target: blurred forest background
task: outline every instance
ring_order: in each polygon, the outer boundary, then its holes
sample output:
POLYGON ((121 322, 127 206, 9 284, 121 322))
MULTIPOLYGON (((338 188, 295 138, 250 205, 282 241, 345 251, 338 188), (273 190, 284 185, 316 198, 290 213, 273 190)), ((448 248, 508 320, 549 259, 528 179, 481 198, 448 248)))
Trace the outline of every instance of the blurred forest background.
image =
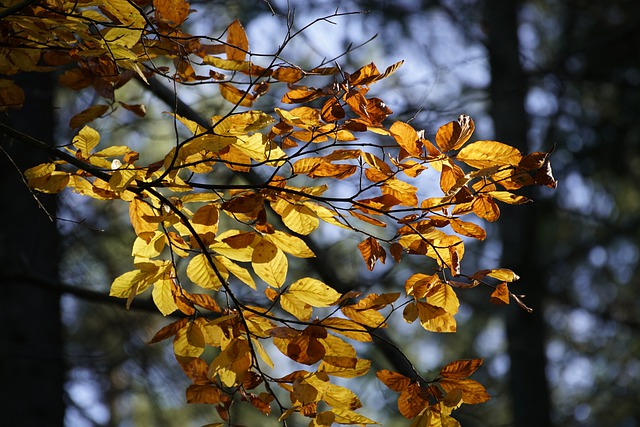
MULTIPOLYGON (((486 365, 476 374, 494 398, 488 403, 454 414, 464 426, 640 426, 640 273, 640 9, 636 0, 403 0, 393 1, 357 0, 291 1, 297 28, 335 12, 369 11, 319 22, 304 32, 287 51, 287 59, 306 68, 348 52, 337 60, 347 72, 373 61, 381 69, 403 58, 406 62, 396 75, 373 88, 397 116, 433 138, 436 128, 465 112, 476 121, 475 139, 497 139, 529 152, 556 149, 551 159, 559 188, 533 191, 534 204, 513 207, 501 205, 505 219, 489 226, 487 241, 468 247, 468 266, 513 268, 521 277, 514 288, 535 311, 531 315, 516 307, 495 307, 481 289, 461 292, 458 334, 436 335, 395 321, 388 332, 422 371, 435 371, 454 358, 483 357, 486 365)), ((144 344, 167 320, 142 302, 125 312, 124 303, 107 297, 112 279, 130 268, 131 231, 126 211, 64 193, 57 200, 58 223, 52 224, 24 186, 7 156, 0 155, 3 191, 13 199, 3 204, 0 237, 0 302, 1 406, 6 425, 125 426, 198 426, 211 420, 213 409, 185 404, 184 391, 187 381, 166 344, 144 344)), ((195 12, 186 24, 192 34, 219 35, 235 17, 245 25, 253 52, 274 52, 282 39, 288 4, 284 1, 237 0, 232 1, 190 1, 195 12)), ((338 290, 363 286, 399 290, 410 270, 422 268, 409 262, 368 272, 353 247, 358 243, 335 233, 316 241, 321 257, 296 268, 313 268, 338 290)), ((53 78, 27 75, 30 105, 1 119, 57 145, 71 140, 67 119, 91 102, 52 87, 53 78)), ((105 139, 127 139, 149 159, 161 152, 172 131, 166 120, 138 127, 123 115, 96 123, 105 139)), ((370 417, 387 426, 409 425, 397 412, 395 398, 373 377, 356 386, 370 417)), ((147 105, 149 118, 172 108, 163 102, 161 90, 129 85, 117 99, 147 105)), ((205 92, 184 100, 207 117, 223 110, 224 101, 205 92)), ((246 425, 279 425, 273 416, 266 421, 249 412, 233 414, 233 422, 246 425)), ((364 356, 374 360, 374 369, 388 368, 395 357, 381 346, 364 356)), ((22 170, 39 160, 8 150, 22 170)), ((265 110, 279 100, 277 93, 262 98, 256 107, 265 110)))

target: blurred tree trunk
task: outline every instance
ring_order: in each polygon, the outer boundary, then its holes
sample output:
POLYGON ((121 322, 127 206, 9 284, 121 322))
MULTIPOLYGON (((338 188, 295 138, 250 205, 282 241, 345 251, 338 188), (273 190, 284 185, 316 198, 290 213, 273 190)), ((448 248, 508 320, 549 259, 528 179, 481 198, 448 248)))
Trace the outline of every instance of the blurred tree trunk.
MULTIPOLYGON (((56 224, 39 205, 22 180, 16 167, 22 170, 46 161, 37 151, 2 137, 0 157, 0 171, 3 201, 0 213, 0 285, 3 289, 0 304, 0 375, 2 382, 0 401, 0 412, 4 425, 19 426, 62 426, 64 422, 64 410, 63 395, 64 377, 59 294, 28 284, 30 277, 56 282, 58 274, 58 236, 56 224)), ((23 109, 1 113, 0 120, 11 127, 48 143, 53 142, 54 124, 52 97, 53 84, 50 75, 33 73, 20 77, 20 86, 26 89, 26 101, 23 109)), ((39 194, 38 198, 49 214, 56 215, 56 197, 39 194)))
MULTIPOLYGON (((510 382, 514 425, 520 427, 537 426, 550 426, 550 406, 548 386, 545 373, 546 366, 543 309, 544 275, 540 270, 537 254, 541 251, 537 237, 537 222, 541 213, 533 203, 517 210, 504 207, 500 226, 503 245, 501 265, 516 271, 523 278, 514 285, 516 293, 526 294, 525 303, 534 309, 532 315, 513 305, 507 319, 507 333, 511 365, 510 382)), ((521 3, 515 0, 485 0, 485 21, 487 25, 487 44, 490 61, 491 73, 490 100, 496 139, 517 147, 522 151, 528 151, 527 142, 528 121, 525 109, 526 83, 520 60, 518 37, 518 9, 521 3)))

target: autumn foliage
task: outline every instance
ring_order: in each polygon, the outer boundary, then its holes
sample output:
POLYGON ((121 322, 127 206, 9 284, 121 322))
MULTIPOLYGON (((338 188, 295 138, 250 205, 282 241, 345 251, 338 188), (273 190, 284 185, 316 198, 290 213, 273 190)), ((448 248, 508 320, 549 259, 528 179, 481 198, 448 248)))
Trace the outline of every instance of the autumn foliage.
MULTIPOLYGON (((232 21, 221 38, 193 36, 180 28, 194 10, 183 0, 71 2, 48 0, 9 10, 16 2, 3 2, 0 26, 5 42, 0 51, 0 103, 3 109, 18 108, 24 103, 24 92, 11 78, 20 72, 61 70, 59 84, 75 91, 92 90, 104 100, 73 116, 70 126, 78 131, 72 141, 62 147, 50 147, 3 126, 4 134, 48 152, 52 160, 24 171, 29 187, 45 193, 72 192, 107 202, 127 203, 135 238, 132 245, 133 267, 112 282, 111 295, 126 300, 127 307, 140 294, 150 294, 160 312, 171 319, 149 342, 172 340, 176 360, 193 383, 186 391, 186 402, 213 404, 225 424, 233 400, 241 400, 268 415, 275 409, 282 423, 294 412, 309 418, 311 426, 376 423, 355 411, 363 405, 352 390, 335 384, 334 378, 355 378, 369 373, 371 361, 360 358, 352 342, 369 343, 398 311, 407 323, 419 322, 428 332, 456 332, 457 292, 480 285, 491 289, 490 301, 499 305, 514 302, 529 310, 508 286, 519 277, 508 269, 465 270, 465 238, 485 240, 483 221, 496 221, 500 215, 499 203, 522 204, 530 200, 514 191, 533 184, 555 187, 547 152, 525 153, 498 141, 471 141, 475 122, 467 114, 441 126, 432 139, 411 124, 390 119, 392 112, 382 100, 369 94, 370 87, 394 73, 402 64, 394 64, 381 71, 372 63, 350 72, 328 64, 307 70, 280 60, 281 51, 296 33, 290 32, 276 55, 254 57, 241 23, 232 21), (231 107, 223 114, 213 115, 208 123, 171 111, 164 118, 176 122, 176 142, 166 155, 149 164, 141 164, 138 153, 126 145, 103 140, 91 123, 122 107, 143 119, 146 107, 119 102, 115 91, 134 79, 144 83, 165 77, 179 84, 213 84, 231 107), (407 278, 404 288, 388 294, 363 293, 363 289, 339 290, 315 277, 288 278, 291 259, 315 257, 308 239, 324 225, 341 228, 360 237, 357 247, 367 268, 413 255, 430 260, 430 267, 407 278), (253 106, 274 86, 286 89, 280 107, 268 112, 253 106), (291 366, 276 367, 271 356, 275 350, 292 360, 291 366), (321 88, 304 85, 308 76, 327 81, 321 88), (225 170, 239 178, 229 182, 215 180, 225 170)), ((398 409, 415 426, 458 426, 450 413, 462 404, 478 404, 490 398, 482 385, 468 378, 482 363, 481 359, 449 362, 433 379, 414 371, 412 378, 386 369, 376 373, 380 381, 398 394, 398 409)))

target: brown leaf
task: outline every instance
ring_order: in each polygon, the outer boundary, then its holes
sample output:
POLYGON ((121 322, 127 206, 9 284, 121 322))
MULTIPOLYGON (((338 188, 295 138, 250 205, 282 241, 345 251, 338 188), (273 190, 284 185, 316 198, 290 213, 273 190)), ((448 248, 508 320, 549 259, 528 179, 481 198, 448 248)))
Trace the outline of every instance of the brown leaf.
POLYGON ((369 237, 360 243, 358 247, 363 258, 368 268, 371 272, 374 268, 375 264, 379 259, 384 265, 386 258, 386 252, 379 243, 378 240, 372 237, 369 237))
POLYGON ((176 26, 182 24, 186 19, 189 13, 189 3, 184 0, 153 0, 153 4, 155 8, 155 15, 157 20, 166 23, 176 25, 176 26))
POLYGON ((80 127, 90 122, 103 115, 110 108, 106 105, 92 105, 83 111, 75 115, 70 119, 69 126, 72 130, 80 127))
POLYGON ((385 384, 389 388, 394 391, 399 392, 407 388, 412 381, 411 379, 401 374, 392 371, 386 370, 379 370, 376 374, 379 380, 385 384))
POLYGON ((188 320, 187 318, 182 318, 171 323, 165 326, 158 331, 148 343, 149 344, 155 343, 166 339, 175 336, 179 330, 183 328, 187 324, 188 320))

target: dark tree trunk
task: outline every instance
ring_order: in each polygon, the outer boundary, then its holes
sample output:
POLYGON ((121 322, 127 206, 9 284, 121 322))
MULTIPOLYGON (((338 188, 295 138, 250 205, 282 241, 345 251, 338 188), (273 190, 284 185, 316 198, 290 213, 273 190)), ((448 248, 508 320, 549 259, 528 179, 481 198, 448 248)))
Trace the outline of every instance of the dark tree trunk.
MULTIPOLYGON (((58 235, 55 222, 51 221, 22 181, 16 166, 22 170, 48 160, 40 153, 2 136, 1 146, 11 159, 4 152, 0 152, 0 171, 3 203, 0 212, 0 284, 2 291, 0 299, 0 377, 2 382, 0 400, 0 417, 4 426, 62 426, 64 422, 64 405, 63 400, 64 374, 59 295, 29 284, 28 278, 33 277, 55 282, 58 272, 58 235)), ((54 125, 51 76, 47 74, 30 74, 18 79, 27 94, 24 109, 0 113, 2 122, 22 132, 49 143, 53 140, 54 125)), ((55 215, 56 207, 55 196, 37 195, 42 204, 51 215, 55 215)))
MULTIPOLYGON (((515 209, 504 208, 501 223, 501 233, 503 245, 502 266, 514 270, 523 278, 513 286, 515 291, 527 295, 525 302, 535 310, 530 314, 514 306, 507 317, 507 333, 511 363, 510 380, 514 425, 520 427, 537 427, 550 425, 550 403, 545 371, 546 367, 543 311, 544 275, 540 270, 537 254, 540 250, 536 229, 539 216, 535 203, 515 209)), ((524 151, 528 151, 527 142, 528 121, 525 109, 526 81, 520 62, 518 35, 518 9, 520 2, 513 0, 485 0, 485 19, 487 26, 487 40, 491 70, 491 111, 497 140, 503 141, 524 151)))

